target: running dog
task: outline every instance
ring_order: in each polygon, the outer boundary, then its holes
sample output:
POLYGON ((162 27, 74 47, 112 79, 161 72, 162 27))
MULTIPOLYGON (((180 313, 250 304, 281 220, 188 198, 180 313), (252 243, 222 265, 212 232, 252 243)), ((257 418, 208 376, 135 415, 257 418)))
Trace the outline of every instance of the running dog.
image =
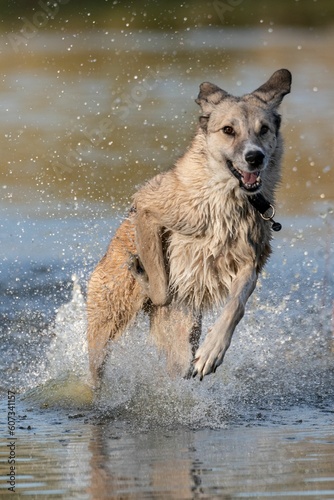
POLYGON ((279 230, 279 224, 273 223, 275 190, 281 178, 281 158, 283 149, 278 108, 284 96, 290 92, 291 74, 287 69, 280 69, 273 74, 268 81, 251 93, 238 97, 234 97, 214 84, 203 82, 196 102, 201 108, 197 132, 187 151, 168 172, 159 174, 145 184, 134 196, 133 205, 127 218, 118 229, 105 255, 94 270, 89 282, 87 299, 89 360, 93 386, 97 387, 101 378, 109 340, 116 340, 140 310, 146 311, 150 318, 150 330, 158 346, 166 351, 169 370, 175 374, 204 376, 216 371, 229 347, 234 330, 244 314, 246 303, 255 288, 258 276, 271 253, 272 229, 279 230), (199 347, 202 312, 222 306, 222 312, 199 347))

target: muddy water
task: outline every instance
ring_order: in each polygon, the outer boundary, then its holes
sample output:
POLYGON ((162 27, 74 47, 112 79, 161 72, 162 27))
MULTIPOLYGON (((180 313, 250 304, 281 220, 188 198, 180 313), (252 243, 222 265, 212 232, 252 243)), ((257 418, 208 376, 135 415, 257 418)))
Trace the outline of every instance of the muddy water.
MULTIPOLYGON (((42 498, 272 498, 287 497, 334 498, 333 373, 333 234, 334 230, 333 151, 333 59, 329 49, 333 44, 333 31, 274 29, 266 26, 250 30, 189 29, 179 33, 118 31, 49 33, 41 30, 17 48, 6 32, 1 37, 0 139, 1 149, 1 246, 0 303, 1 327, 0 360, 1 421, 0 495, 14 497, 7 482, 15 469, 15 495, 42 498), (249 305, 247 316, 238 328, 222 368, 202 382, 172 379, 166 374, 164 360, 147 338, 147 320, 143 316, 112 349, 101 398, 93 404, 87 383, 87 348, 85 338, 85 290, 88 274, 102 254, 128 203, 134 187, 156 172, 167 168, 184 150, 193 133, 199 111, 194 102, 200 81, 211 80, 231 92, 242 93, 254 89, 279 67, 289 67, 294 77, 293 90, 282 107, 286 151, 283 182, 278 196, 277 217, 284 227, 275 237, 274 254, 249 305)), ((205 318, 204 332, 214 320, 213 316, 205 318)))

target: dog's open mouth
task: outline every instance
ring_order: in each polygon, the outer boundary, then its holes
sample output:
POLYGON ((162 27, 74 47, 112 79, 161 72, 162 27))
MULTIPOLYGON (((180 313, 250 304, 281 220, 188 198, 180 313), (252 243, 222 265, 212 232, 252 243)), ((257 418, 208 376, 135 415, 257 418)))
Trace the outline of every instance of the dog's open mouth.
POLYGON ((230 160, 227 160, 227 164, 232 174, 239 180, 239 184, 241 188, 248 192, 252 193, 258 191, 261 186, 262 182, 259 171, 249 172, 244 171, 236 168, 230 160))

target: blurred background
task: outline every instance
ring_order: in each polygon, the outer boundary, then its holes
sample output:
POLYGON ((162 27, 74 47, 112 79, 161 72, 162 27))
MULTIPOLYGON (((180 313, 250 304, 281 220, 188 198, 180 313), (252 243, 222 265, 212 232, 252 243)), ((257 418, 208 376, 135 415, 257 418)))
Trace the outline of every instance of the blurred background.
POLYGON ((287 67, 293 74, 292 94, 287 97, 282 108, 286 148, 284 180, 279 198, 286 213, 304 212, 324 201, 333 202, 333 172, 332 165, 333 143, 333 37, 334 3, 328 0, 284 0, 276 3, 256 0, 172 1, 121 2, 115 1, 73 1, 24 0, 1 2, 1 55, 0 122, 2 199, 10 204, 22 203, 42 209, 43 204, 79 200, 108 203, 112 207, 127 203, 136 186, 156 171, 168 168, 185 149, 196 127, 198 110, 194 102, 200 82, 208 80, 237 95, 253 90, 280 67, 287 67))

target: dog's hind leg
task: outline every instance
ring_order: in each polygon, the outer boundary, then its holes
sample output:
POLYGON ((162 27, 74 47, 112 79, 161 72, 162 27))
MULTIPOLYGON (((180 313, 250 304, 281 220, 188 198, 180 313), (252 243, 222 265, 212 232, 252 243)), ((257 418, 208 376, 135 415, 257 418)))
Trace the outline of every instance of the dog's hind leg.
POLYGON ((169 373, 174 376, 180 376, 189 377, 192 370, 191 362, 198 347, 201 333, 201 315, 192 311, 185 306, 174 303, 164 306, 152 306, 150 312, 150 332, 158 348, 165 352, 167 361, 167 368, 169 373))
POLYGON ((92 381, 92 385, 97 389, 102 376, 108 341, 117 339, 123 332, 128 324, 142 308, 146 298, 139 283, 135 279, 129 269, 128 263, 131 253, 135 252, 133 227, 130 220, 126 220, 119 228, 109 246, 107 253, 98 264, 93 272, 88 285, 87 304, 87 318, 88 322, 87 331, 89 362, 92 381))

